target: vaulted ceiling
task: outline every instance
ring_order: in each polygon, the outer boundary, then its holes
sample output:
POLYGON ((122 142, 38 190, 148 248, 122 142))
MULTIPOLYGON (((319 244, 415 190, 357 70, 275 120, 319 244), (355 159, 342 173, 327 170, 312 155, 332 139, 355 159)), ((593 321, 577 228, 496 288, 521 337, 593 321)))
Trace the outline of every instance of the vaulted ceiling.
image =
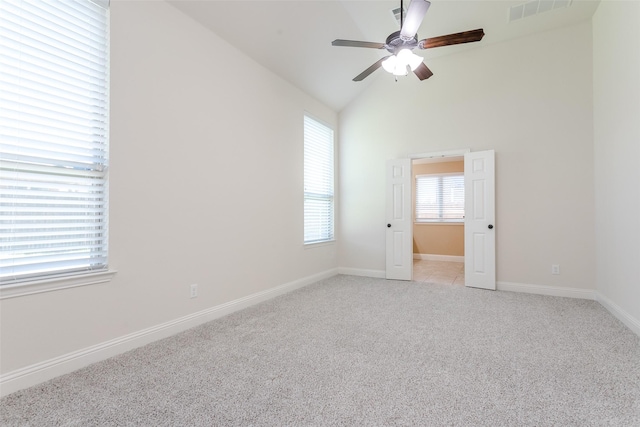
MULTIPOLYGON (((331 46, 331 41, 338 38, 343 39, 383 42, 390 33, 398 30, 399 26, 391 11, 400 6, 400 1, 374 0, 296 0, 223 1, 219 0, 171 0, 172 4, 265 67, 338 112, 376 79, 394 79, 381 68, 362 82, 353 82, 352 78, 386 54, 386 50, 331 46)), ((599 1, 583 0, 536 0, 532 2, 504 0, 431 0, 431 5, 418 32, 420 39, 480 28, 484 28, 485 38, 477 43, 413 51, 425 58, 428 66, 430 59, 509 40, 574 24, 591 18, 597 7, 599 1), (525 14, 540 11, 522 19, 510 20, 511 7, 532 3, 517 11, 525 14)), ((433 78, 420 82, 413 74, 403 78, 415 79, 415 84, 438 84, 433 78)), ((226 64, 222 58, 221 63, 233 70, 233 64, 226 64)), ((431 70, 437 75, 438 68, 431 66, 431 70)), ((408 0, 404 4, 405 10, 409 4, 408 0)))

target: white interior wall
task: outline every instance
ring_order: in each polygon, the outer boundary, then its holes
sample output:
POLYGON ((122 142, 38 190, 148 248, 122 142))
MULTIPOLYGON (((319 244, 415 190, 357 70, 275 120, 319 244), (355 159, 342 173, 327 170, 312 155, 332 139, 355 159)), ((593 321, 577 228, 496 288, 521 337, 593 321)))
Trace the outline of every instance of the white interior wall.
POLYGON ((111 75, 110 266, 118 272, 110 283, 1 300, 1 373, 6 373, 110 340, 337 267, 335 244, 309 249, 303 248, 303 115, 305 110, 335 127, 338 115, 243 55, 165 2, 111 2, 111 75), (189 284, 199 284, 199 297, 189 299, 189 284))
POLYGON ((497 282, 590 290, 595 289, 594 206, 593 171, 591 23, 585 22, 578 25, 427 61, 435 76, 419 84, 413 75, 393 82, 393 77, 379 70, 371 77, 377 79, 368 90, 340 113, 341 227, 339 260, 342 271, 382 272, 385 264, 385 227, 384 168, 386 160, 411 154, 469 148, 473 150, 496 149, 496 204, 497 282), (560 264, 561 275, 551 275, 551 264, 560 264))
POLYGON ((597 289, 615 311, 622 311, 635 326, 636 332, 640 333, 640 236, 640 135, 640 2, 602 1, 593 18, 594 122, 597 266, 597 289))

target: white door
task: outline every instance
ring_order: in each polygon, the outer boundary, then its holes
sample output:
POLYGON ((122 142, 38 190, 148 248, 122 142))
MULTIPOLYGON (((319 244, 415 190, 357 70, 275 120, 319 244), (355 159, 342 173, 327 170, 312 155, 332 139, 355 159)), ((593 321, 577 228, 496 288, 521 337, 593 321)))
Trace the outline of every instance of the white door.
POLYGON ((411 280, 413 268, 413 239, 411 201, 411 159, 396 159, 388 161, 386 167, 387 178, 386 189, 386 230, 386 279, 411 280))
POLYGON ((465 206, 465 286, 496 290, 495 257, 495 156, 493 150, 484 151, 465 153, 464 160, 465 206))

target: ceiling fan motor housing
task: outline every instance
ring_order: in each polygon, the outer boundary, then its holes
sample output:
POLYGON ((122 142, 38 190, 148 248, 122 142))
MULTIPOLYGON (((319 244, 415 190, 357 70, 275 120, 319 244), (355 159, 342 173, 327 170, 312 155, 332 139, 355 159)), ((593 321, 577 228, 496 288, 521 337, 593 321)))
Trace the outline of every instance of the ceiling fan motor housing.
POLYGON ((384 48, 392 54, 396 54, 402 49, 408 48, 406 49, 412 50, 418 46, 418 42, 417 33, 411 40, 407 41, 403 40, 400 36, 400 31, 396 31, 388 36, 384 48))

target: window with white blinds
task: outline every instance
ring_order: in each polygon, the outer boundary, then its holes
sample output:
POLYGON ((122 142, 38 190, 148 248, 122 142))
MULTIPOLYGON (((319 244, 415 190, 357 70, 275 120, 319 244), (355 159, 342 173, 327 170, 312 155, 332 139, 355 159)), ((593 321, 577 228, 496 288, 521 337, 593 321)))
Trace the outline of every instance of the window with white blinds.
POLYGON ((431 174, 416 176, 416 186, 415 219, 418 222, 462 222, 464 219, 464 178, 463 174, 431 174))
POLYGON ((107 218, 109 25, 108 0, 0 0, 0 93, 0 279, 2 284, 17 284, 36 279, 59 277, 71 274, 107 269, 107 218))
POLYGON ((308 244, 334 240, 334 134, 332 129, 321 123, 305 115, 304 120, 304 243, 308 244))

